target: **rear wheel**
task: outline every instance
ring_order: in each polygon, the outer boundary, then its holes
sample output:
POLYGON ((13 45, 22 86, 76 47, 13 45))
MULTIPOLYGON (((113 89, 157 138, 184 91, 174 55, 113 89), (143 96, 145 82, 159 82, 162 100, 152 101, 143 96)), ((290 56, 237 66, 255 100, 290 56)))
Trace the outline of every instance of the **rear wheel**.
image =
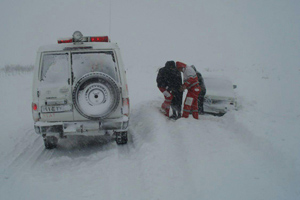
POLYGON ((119 145, 127 144, 128 139, 127 132, 116 132, 116 143, 119 145))
POLYGON ((46 149, 52 149, 57 147, 58 139, 57 137, 53 136, 47 136, 45 137, 44 138, 44 144, 46 149))

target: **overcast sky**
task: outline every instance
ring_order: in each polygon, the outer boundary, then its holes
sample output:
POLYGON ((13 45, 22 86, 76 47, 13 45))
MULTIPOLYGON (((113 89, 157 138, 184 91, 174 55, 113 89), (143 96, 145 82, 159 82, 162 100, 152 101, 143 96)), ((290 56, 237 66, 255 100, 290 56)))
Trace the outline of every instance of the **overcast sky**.
MULTIPOLYGON (((237 66, 257 64, 266 65, 274 65, 284 67, 300 67, 300 11, 300 0, 294 0, 163 0, 133 0, 129 1, 111 0, 111 40, 118 43, 121 49, 125 63, 128 69, 132 65, 144 67, 163 65, 166 60, 181 60, 185 63, 206 66, 237 66)), ((75 30, 79 30, 85 35, 109 35, 110 0, 104 0, 21 0, 0 0, 0 25, 1 29, 0 64, 1 68, 7 64, 34 64, 36 51, 40 45, 56 43, 57 38, 71 36, 75 30)))

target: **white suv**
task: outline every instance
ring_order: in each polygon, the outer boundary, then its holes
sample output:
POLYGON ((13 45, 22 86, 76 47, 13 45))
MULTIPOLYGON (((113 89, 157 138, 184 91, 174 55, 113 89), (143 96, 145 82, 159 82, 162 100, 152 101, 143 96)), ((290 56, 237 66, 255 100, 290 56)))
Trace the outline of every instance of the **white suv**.
POLYGON ((65 138, 70 135, 81 135, 88 136, 109 135, 116 138, 117 144, 126 144, 130 110, 126 74, 122 60, 119 47, 116 43, 111 43, 107 36, 93 37, 85 37, 77 30, 71 38, 59 39, 58 44, 43 46, 38 49, 34 71, 32 111, 34 122, 35 131, 43 136, 46 149, 51 149, 57 146, 58 138, 65 138))

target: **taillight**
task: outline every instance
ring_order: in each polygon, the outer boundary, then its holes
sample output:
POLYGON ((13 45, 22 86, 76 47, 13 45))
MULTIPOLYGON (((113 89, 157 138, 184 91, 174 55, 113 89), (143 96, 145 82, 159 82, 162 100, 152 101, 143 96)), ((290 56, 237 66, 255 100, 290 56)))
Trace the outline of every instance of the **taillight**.
POLYGON ((32 109, 35 111, 37 111, 37 107, 38 108, 37 104, 33 103, 32 104, 32 109))
POLYGON ((38 105, 34 103, 32 103, 32 113, 33 119, 35 122, 39 121, 40 117, 38 110, 38 105))
POLYGON ((100 37, 90 37, 90 41, 93 42, 109 42, 109 40, 108 36, 102 36, 100 37))
POLYGON ((129 116, 130 113, 130 109, 129 98, 123 98, 123 107, 122 111, 123 109, 123 114, 127 116, 129 116))

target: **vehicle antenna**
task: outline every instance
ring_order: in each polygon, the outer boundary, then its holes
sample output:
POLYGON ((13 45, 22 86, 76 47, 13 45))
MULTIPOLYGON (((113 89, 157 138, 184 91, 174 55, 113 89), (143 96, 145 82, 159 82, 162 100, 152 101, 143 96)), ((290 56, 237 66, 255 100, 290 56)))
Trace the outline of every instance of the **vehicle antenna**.
POLYGON ((111 1, 113 0, 109 0, 109 38, 111 38, 111 1))

